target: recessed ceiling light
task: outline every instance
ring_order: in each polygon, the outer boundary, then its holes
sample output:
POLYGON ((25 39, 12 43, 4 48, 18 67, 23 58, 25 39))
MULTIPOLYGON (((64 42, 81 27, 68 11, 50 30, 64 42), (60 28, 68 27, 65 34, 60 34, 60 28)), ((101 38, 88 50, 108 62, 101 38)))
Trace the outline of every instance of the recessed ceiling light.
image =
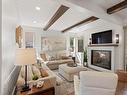
POLYGON ((35 9, 39 11, 40 9, 40 7, 36 6, 35 9))
POLYGON ((33 21, 33 23, 37 23, 37 21, 33 21))

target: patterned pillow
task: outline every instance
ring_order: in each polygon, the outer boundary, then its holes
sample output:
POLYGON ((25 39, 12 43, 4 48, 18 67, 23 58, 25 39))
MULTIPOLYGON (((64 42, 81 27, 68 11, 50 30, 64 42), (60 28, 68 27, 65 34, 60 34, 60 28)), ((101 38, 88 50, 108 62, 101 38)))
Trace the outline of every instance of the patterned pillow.
POLYGON ((38 67, 33 65, 32 68, 33 75, 36 75, 39 79, 41 76, 41 75, 40 71, 38 67))

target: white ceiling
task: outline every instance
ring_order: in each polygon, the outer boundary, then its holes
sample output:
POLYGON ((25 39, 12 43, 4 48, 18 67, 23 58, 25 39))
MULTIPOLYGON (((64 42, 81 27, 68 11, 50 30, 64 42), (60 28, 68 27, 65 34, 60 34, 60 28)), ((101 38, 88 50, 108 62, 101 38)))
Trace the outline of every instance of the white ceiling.
MULTIPOLYGON (((106 10, 111 7, 125 0, 90 0, 92 1, 105 10, 106 10)), ((120 17, 121 17, 121 20, 122 18, 124 22, 125 18, 127 21, 127 8, 125 9, 124 9, 113 14, 111 15, 116 15, 120 17)))
MULTIPOLYGON (((83 9, 73 4, 69 3, 65 0, 17 0, 19 14, 22 26, 23 25, 36 27, 40 27, 42 28, 47 24, 50 19, 54 14, 58 8, 59 8, 61 4, 63 4, 70 7, 70 9, 59 19, 48 29, 53 30, 60 31, 74 24, 91 16, 91 11, 87 10, 88 9, 83 9), (38 11, 34 8, 37 6, 39 6, 41 8, 40 11, 38 11), (37 21, 37 23, 33 23, 33 21, 37 21)), ((105 10, 110 7, 124 0, 88 0, 90 1, 97 5, 104 10, 105 10)), ((125 24, 127 20, 127 9, 124 9, 112 15, 120 17, 122 19, 125 24)))
POLYGON ((56 0, 18 0, 18 6, 21 22, 24 26, 25 25, 39 27, 43 27, 48 21, 60 5, 59 2, 54 1, 56 0), (42 10, 38 11, 34 8, 37 6, 39 6, 41 9, 42 10), (36 25, 35 23, 34 25, 33 21, 37 21, 36 25))
POLYGON ((125 0, 89 0, 97 4, 101 7, 105 9, 107 9, 113 6, 114 5, 115 5, 125 0))

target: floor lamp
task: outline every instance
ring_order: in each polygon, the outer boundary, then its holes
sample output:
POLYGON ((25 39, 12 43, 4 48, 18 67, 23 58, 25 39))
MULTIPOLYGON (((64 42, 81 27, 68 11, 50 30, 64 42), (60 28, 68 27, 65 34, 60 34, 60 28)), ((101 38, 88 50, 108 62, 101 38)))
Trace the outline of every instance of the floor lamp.
POLYGON ((30 90, 29 86, 27 82, 27 65, 31 65, 36 63, 36 56, 35 49, 31 48, 24 48, 26 49, 22 48, 18 48, 20 49, 16 49, 16 65, 23 66, 25 66, 25 83, 22 89, 22 92, 30 90))

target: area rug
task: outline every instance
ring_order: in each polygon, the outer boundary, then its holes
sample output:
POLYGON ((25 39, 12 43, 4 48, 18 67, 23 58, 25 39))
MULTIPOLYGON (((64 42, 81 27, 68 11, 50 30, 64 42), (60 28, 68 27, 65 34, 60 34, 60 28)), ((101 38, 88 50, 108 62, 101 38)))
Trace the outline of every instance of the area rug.
POLYGON ((62 86, 64 90, 65 91, 63 95, 74 95, 74 82, 70 82, 68 81, 64 78, 58 73, 58 70, 53 70, 54 73, 62 79, 64 83, 63 82, 62 86))

